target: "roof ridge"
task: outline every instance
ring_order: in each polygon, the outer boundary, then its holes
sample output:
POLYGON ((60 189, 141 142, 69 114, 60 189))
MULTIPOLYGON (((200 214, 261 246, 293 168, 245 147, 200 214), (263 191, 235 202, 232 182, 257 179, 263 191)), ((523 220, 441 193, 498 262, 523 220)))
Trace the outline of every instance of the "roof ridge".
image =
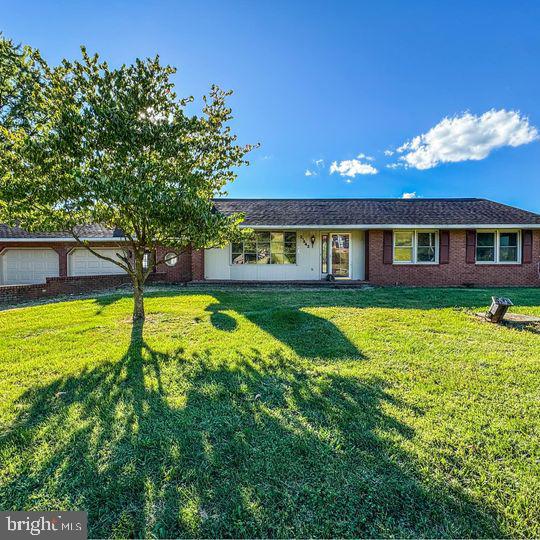
POLYGON ((355 197, 341 197, 319 198, 283 198, 279 197, 275 198, 270 197, 264 198, 257 197, 253 198, 245 197, 246 198, 238 197, 231 198, 227 197, 214 197, 213 201, 390 201, 395 202, 399 201, 410 202, 433 201, 478 201, 485 200, 490 202, 494 202, 487 199, 474 197, 426 197, 407 199, 396 197, 389 197, 385 198, 377 197, 365 197, 361 198, 355 197))
POLYGON ((221 197, 213 199, 217 210, 227 214, 238 212, 245 213, 245 225, 254 225, 275 226, 279 225, 296 226, 317 224, 322 225, 367 225, 374 226, 378 224, 434 225, 457 224, 467 227, 476 225, 493 226, 509 224, 513 226, 528 225, 540 226, 540 215, 520 208, 493 202, 485 198, 471 197, 446 197, 410 199, 392 198, 235 198, 221 197))

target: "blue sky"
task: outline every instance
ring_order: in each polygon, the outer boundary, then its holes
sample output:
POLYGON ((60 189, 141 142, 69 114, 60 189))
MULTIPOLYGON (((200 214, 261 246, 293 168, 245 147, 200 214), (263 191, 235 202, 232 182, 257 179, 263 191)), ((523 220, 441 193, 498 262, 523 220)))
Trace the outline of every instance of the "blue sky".
POLYGON ((461 196, 486 197, 540 212, 540 31, 540 1, 437 2, 433 1, 323 2, 314 1, 223 2, 117 2, 4 2, 0 3, 1 28, 7 36, 39 48, 50 63, 78 55, 79 44, 85 44, 114 65, 159 53, 163 61, 179 67, 176 81, 179 94, 200 97, 213 82, 236 91, 230 102, 235 115, 234 126, 241 142, 260 142, 262 147, 251 154, 251 167, 242 170, 228 192, 234 197, 399 197, 408 192, 422 197, 461 196))

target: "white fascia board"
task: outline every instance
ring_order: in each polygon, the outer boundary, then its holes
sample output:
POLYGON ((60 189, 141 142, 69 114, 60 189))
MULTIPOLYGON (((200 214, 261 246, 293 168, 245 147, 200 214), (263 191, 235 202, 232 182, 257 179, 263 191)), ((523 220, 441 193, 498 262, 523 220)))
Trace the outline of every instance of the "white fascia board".
MULTIPOLYGON (((73 237, 47 238, 26 238, 0 238, 0 243, 8 243, 12 242, 23 243, 27 242, 30 243, 39 243, 62 242, 67 243, 65 242, 78 243, 73 237)), ((97 242, 95 243, 104 242, 126 242, 129 240, 124 237, 118 237, 114 238, 80 238, 81 241, 86 242, 97 242)))
POLYGON ((469 229, 540 229, 540 224, 361 224, 323 225, 240 225, 241 228, 262 229, 266 230, 271 229, 289 229, 294 230, 309 229, 332 230, 338 230, 355 229, 359 230, 374 229, 469 229))

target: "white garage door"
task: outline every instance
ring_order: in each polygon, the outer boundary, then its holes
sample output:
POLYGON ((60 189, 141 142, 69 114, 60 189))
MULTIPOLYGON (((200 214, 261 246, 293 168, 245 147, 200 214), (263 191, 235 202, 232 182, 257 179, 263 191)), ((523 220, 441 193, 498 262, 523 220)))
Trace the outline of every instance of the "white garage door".
MULTIPOLYGON (((99 275, 121 274, 126 273, 120 267, 113 263, 102 259, 96 256, 86 249, 80 248, 72 251, 69 256, 69 276, 76 276, 99 275)), ((120 251, 117 249, 96 249, 97 252, 111 258, 116 258, 116 253, 120 251)))
POLYGON ((2 267, 2 278, 1 282, 6 285, 45 283, 46 277, 57 277, 59 274, 59 256, 53 249, 8 249, 0 256, 2 267))

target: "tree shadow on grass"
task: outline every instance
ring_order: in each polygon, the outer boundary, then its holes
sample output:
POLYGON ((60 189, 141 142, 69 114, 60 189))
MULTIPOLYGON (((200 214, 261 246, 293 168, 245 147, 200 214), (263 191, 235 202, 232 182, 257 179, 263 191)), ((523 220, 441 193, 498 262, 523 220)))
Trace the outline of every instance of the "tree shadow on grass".
POLYGON ((89 511, 90 537, 497 537, 502 536, 490 514, 461 492, 422 477, 404 445, 415 435, 411 428, 395 419, 388 411, 409 406, 392 398, 383 380, 330 373, 315 366, 307 369, 276 352, 265 356, 253 348, 249 354, 237 352, 235 359, 224 363, 215 352, 204 351, 187 358, 180 350, 173 354, 156 351, 144 341, 141 326, 134 326, 129 347, 122 359, 28 391, 18 400, 19 416, 0 440, 0 453, 4 463, 0 481, 0 508, 5 509, 77 509, 89 511))
MULTIPOLYGON (((325 290, 313 291, 308 289, 274 290, 259 290, 241 289, 221 290, 205 286, 199 290, 181 291, 177 289, 148 292, 147 299, 161 298, 205 293, 216 301, 205 308, 210 314, 210 321, 216 329, 230 333, 238 329, 238 322, 230 313, 237 313, 280 341, 300 356, 306 358, 345 359, 364 359, 363 354, 331 320, 313 313, 319 308, 358 309, 368 308, 433 310, 452 307, 458 310, 487 309, 491 294, 512 296, 520 306, 535 306, 539 304, 540 297, 519 289, 449 289, 381 288, 373 290, 325 290)), ((96 297, 95 301, 99 307, 97 314, 125 296, 117 295, 96 297)))
MULTIPOLYGON (((356 309, 371 308, 432 310, 452 307, 458 310, 479 309, 483 301, 488 302, 488 289, 436 289, 396 288, 388 287, 368 291, 358 290, 332 290, 316 291, 293 289, 289 291, 277 290, 268 291, 201 288, 216 301, 207 304, 206 311, 210 312, 210 321, 217 330, 232 333, 238 329, 238 322, 231 312, 240 315, 290 348, 300 357, 312 360, 364 360, 365 356, 332 321, 313 312, 319 308, 356 309)), ((519 289, 492 289, 491 293, 515 295, 518 304, 525 306, 536 306, 540 301, 540 297, 536 297, 530 290, 524 292, 519 289)), ((101 314, 106 307, 122 299, 124 294, 97 297, 95 301, 99 307, 96 314, 101 314)), ((192 295, 195 291, 186 292, 173 289, 169 291, 153 291, 147 295, 147 299, 192 295)), ((531 333, 538 333, 537 326, 523 328, 531 333)))
MULTIPOLYGON (((357 348, 343 333, 338 327, 325 317, 321 317, 309 312, 302 306, 279 306, 264 304, 260 306, 244 305, 241 298, 235 301, 230 295, 223 295, 219 293, 213 293, 212 297, 218 301, 210 304, 205 309, 211 313, 210 320, 215 328, 231 332, 237 328, 237 321, 226 311, 234 311, 293 350, 298 356, 306 358, 322 358, 330 360, 343 359, 364 359, 364 355, 357 348)), ((309 308, 311 303, 307 302, 305 308, 309 308)))
POLYGON ((96 315, 103 313, 106 309, 108 307, 125 298, 126 294, 132 295, 133 293, 131 288, 125 288, 125 291, 121 292, 114 292, 110 294, 98 294, 94 299, 95 304, 97 304, 98 308, 96 311, 96 315))

